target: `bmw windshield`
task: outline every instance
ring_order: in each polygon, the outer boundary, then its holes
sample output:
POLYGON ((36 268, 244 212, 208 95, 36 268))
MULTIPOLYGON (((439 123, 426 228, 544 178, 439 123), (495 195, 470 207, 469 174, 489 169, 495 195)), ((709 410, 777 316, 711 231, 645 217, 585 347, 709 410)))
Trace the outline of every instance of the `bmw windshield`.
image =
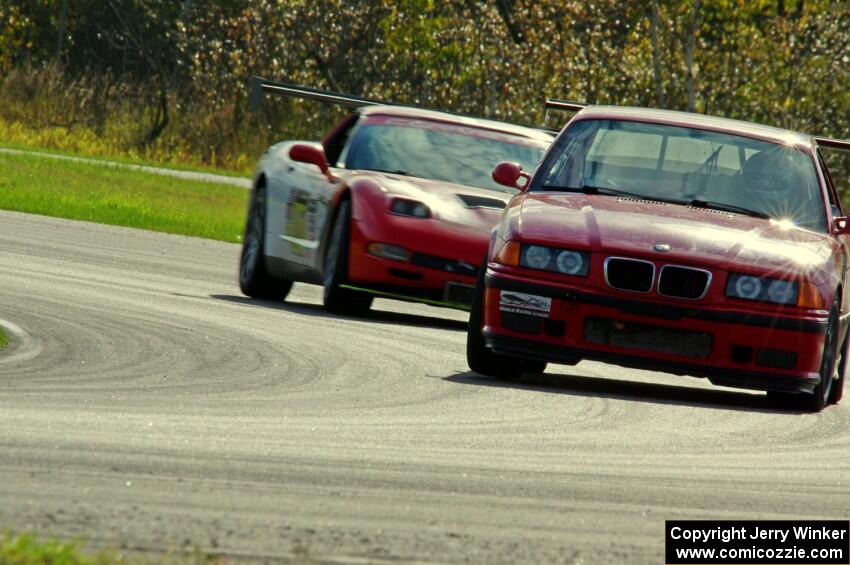
POLYGON ((355 133, 344 161, 346 168, 383 171, 434 180, 456 183, 504 192, 510 190, 494 182, 490 176, 494 166, 502 161, 519 162, 525 170, 533 170, 541 158, 548 144, 531 139, 491 130, 437 121, 396 117, 372 116, 355 133))
POLYGON ((791 222, 795 226, 823 233, 827 228, 822 192, 812 158, 803 151, 784 145, 728 134, 685 127, 618 120, 580 120, 572 124, 547 157, 531 190, 576 191, 657 200, 791 222))

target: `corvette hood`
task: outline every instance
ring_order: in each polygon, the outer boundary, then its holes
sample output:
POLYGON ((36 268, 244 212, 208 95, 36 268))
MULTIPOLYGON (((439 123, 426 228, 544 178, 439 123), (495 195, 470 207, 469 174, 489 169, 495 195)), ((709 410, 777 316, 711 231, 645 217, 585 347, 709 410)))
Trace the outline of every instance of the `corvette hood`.
POLYGON ((519 228, 521 240, 566 247, 570 246, 613 254, 659 259, 662 254, 653 248, 659 244, 669 246, 669 251, 663 254, 664 261, 675 261, 726 269, 744 266, 766 272, 810 272, 820 270, 832 257, 832 244, 829 237, 776 222, 747 216, 685 206, 610 196, 555 193, 533 193, 523 199, 519 228))
POLYGON ((489 190, 451 183, 389 174, 381 174, 374 177, 384 189, 388 199, 395 197, 406 198, 426 203, 435 219, 452 224, 457 229, 481 232, 482 239, 487 239, 490 230, 498 221, 503 209, 513 194, 494 190, 489 190))

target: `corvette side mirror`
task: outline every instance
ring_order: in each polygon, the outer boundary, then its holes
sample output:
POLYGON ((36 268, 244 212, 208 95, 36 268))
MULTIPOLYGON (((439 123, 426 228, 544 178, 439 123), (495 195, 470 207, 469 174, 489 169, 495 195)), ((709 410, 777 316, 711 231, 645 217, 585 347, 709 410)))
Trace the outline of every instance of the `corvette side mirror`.
POLYGON ((526 190, 531 176, 522 171, 521 167, 518 163, 505 161, 497 164, 492 173, 492 177, 495 182, 499 184, 520 190, 526 190), (520 179, 524 180, 520 183, 520 179))
POLYGON ((836 217, 833 221, 833 234, 838 235, 850 235, 850 217, 836 217))
POLYGON ((289 152, 289 156, 293 161, 316 165, 331 183, 335 180, 330 170, 323 148, 315 145, 299 143, 292 146, 289 152))

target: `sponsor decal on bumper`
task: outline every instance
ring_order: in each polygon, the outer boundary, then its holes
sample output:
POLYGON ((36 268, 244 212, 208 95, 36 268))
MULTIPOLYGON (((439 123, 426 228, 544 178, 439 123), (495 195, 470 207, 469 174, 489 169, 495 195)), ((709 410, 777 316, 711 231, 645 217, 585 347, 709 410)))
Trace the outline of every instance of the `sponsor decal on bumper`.
POLYGON ((499 294, 499 311, 527 315, 544 318, 548 318, 551 310, 552 298, 511 291, 502 290, 499 294))

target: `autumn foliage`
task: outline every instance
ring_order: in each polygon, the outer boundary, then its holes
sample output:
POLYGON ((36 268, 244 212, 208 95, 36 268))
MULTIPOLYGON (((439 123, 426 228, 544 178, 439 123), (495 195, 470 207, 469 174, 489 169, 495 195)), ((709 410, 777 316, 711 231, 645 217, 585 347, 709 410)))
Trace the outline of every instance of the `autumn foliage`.
POLYGON ((286 137, 316 137, 340 112, 302 101, 268 100, 259 114, 248 111, 248 79, 255 75, 406 103, 496 117, 522 123, 560 125, 566 116, 544 116, 542 101, 547 96, 604 104, 656 106, 727 116, 838 137, 850 137, 850 2, 830 0, 599 0, 591 2, 566 0, 209 0, 0 0, 0 120, 30 128, 60 128, 58 137, 97 140, 117 151, 137 152, 150 157, 246 169, 269 141, 286 137))

